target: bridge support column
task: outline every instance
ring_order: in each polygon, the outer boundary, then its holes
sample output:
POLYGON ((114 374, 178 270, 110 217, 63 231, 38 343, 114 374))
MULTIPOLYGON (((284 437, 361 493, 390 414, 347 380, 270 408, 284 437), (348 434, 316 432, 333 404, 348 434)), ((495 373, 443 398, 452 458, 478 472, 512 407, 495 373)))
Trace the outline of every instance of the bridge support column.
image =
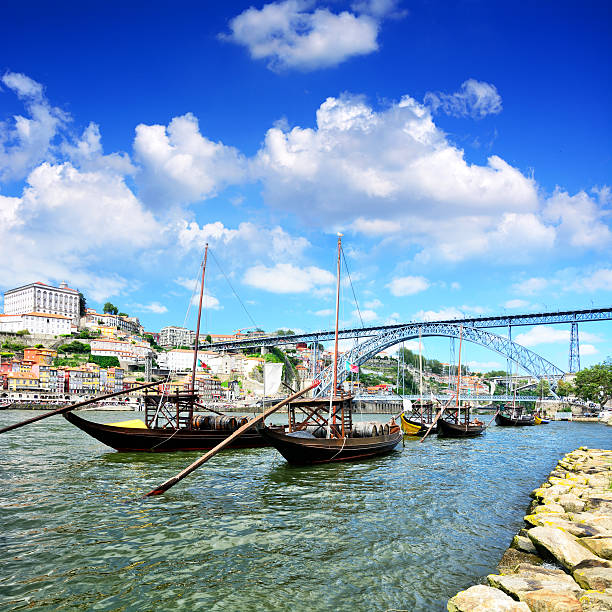
POLYGON ((571 325, 570 342, 569 353, 568 372, 575 373, 580 370, 579 338, 578 327, 578 323, 574 321, 571 325))

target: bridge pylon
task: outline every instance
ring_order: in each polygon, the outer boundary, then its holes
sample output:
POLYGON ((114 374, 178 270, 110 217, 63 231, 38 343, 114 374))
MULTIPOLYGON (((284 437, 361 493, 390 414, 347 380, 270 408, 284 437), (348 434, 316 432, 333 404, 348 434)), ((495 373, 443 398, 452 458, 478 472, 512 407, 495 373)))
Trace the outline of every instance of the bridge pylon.
POLYGON ((573 321, 571 325, 570 342, 569 353, 568 368, 568 372, 575 373, 580 370, 580 363, 579 340, 578 323, 573 321))

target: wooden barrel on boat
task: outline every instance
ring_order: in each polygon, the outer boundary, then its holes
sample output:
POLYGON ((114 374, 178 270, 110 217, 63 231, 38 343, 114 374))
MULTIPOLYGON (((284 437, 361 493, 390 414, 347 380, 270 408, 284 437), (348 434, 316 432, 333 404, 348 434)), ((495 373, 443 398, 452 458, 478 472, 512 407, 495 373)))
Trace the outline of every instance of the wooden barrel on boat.
POLYGON ((219 418, 219 429, 226 431, 234 431, 237 427, 237 422, 235 417, 227 416, 223 416, 219 418))
POLYGON ((202 430, 211 428, 210 423, 210 415, 194 415, 192 421, 192 425, 194 429, 202 430))
POLYGON ((237 417, 236 422, 237 420, 237 426, 239 427, 245 425, 248 421, 249 420, 248 417, 237 417))
POLYGON ((353 436, 362 438, 367 437, 371 437, 379 435, 379 426, 375 423, 370 422, 368 423, 355 423, 353 426, 353 436))
POLYGON ((380 429, 382 429, 382 432, 379 433, 379 435, 389 435, 390 429, 390 427, 388 423, 380 426, 380 429))

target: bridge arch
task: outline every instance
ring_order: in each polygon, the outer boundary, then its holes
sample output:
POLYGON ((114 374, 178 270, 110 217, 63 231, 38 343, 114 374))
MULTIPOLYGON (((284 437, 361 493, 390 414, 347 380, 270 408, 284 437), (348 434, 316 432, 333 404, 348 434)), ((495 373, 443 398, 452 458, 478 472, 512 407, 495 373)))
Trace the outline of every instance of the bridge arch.
MULTIPOLYGON (((404 341, 416 338, 420 335, 424 337, 438 336, 454 338, 459 338, 462 329, 459 325, 438 322, 424 323, 413 323, 400 327, 386 330, 362 342, 346 353, 338 363, 337 378, 339 383, 343 382, 348 376, 345 365, 345 360, 355 365, 360 365, 387 348, 404 341)), ((557 383, 565 374, 562 370, 536 353, 506 338, 477 327, 464 326, 462 330, 463 340, 479 345, 494 351, 517 364, 532 376, 547 379, 551 387, 556 387, 557 383)), ((322 371, 319 376, 321 383, 315 390, 315 397, 329 395, 333 380, 333 364, 322 371)))

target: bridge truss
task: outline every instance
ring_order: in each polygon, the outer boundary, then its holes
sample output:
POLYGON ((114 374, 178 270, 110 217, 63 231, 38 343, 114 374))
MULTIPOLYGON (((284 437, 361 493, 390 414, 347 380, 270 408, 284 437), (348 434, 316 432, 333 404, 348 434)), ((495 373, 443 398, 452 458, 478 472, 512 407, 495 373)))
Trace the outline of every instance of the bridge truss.
MULTIPOLYGON (((338 364, 337 371, 338 383, 342 383, 349 376, 346 365, 347 360, 352 365, 360 365, 387 348, 407 340, 419 337, 439 336, 459 339, 460 326, 454 323, 435 322, 433 323, 413 323, 385 330, 376 335, 365 340, 343 355, 338 364)), ((558 382, 565 374, 561 369, 532 351, 503 337, 479 328, 466 326, 462 332, 463 340, 481 345, 510 359, 529 374, 540 379, 547 379, 552 389, 556 387, 558 382)), ((315 390, 315 397, 329 395, 333 378, 333 363, 318 375, 322 383, 315 390)))
MULTIPOLYGON (((508 328, 533 325, 588 322, 595 321, 612 320, 612 307, 606 308, 553 312, 535 313, 443 320, 427 322, 411 322, 393 325, 356 328, 350 328, 339 330, 339 339, 376 337, 380 333, 404 328, 409 325, 429 325, 446 324, 480 329, 495 328, 508 328)), ((267 346, 275 346, 300 343, 322 342, 332 340, 334 336, 334 330, 323 330, 314 332, 282 336, 257 336, 244 340, 239 340, 216 343, 211 347, 216 350, 237 350, 267 346)))

